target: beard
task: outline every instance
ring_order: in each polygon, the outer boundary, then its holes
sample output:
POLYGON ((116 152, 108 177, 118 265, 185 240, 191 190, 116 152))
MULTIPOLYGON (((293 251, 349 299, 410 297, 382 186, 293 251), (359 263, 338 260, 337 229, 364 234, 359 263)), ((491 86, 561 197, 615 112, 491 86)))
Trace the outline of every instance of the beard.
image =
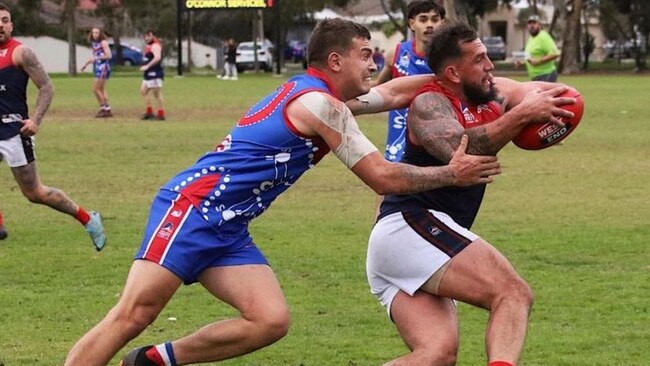
POLYGON ((464 94, 470 104, 475 105, 486 104, 490 102, 495 100, 497 95, 497 90, 492 82, 488 91, 484 91, 480 85, 465 83, 463 83, 462 86, 464 94))

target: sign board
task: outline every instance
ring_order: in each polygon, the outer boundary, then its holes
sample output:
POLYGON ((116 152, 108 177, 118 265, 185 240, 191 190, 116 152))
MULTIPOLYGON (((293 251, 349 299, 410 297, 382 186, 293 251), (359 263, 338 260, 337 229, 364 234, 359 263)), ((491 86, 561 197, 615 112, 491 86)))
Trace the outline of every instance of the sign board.
POLYGON ((189 10, 210 9, 224 9, 247 8, 270 8, 273 6, 274 0, 184 0, 185 8, 189 10))

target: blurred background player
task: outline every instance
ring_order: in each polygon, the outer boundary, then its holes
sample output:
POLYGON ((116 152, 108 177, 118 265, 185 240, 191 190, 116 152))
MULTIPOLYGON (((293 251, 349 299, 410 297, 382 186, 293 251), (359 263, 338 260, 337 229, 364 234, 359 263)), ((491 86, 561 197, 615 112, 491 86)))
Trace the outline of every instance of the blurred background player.
POLYGON ((0 79, 3 87, 0 91, 0 156, 9 166, 23 194, 30 202, 45 205, 76 218, 86 228, 97 251, 103 249, 106 239, 99 213, 87 211, 75 203, 61 190, 43 185, 37 173, 34 149, 34 136, 38 131, 53 97, 53 88, 50 80, 41 63, 32 51, 11 37, 13 26, 9 7, 0 2, 0 55, 0 79), (30 78, 38 90, 37 101, 32 117, 29 117, 26 96, 27 86, 30 78))
MULTIPOLYGON (((427 44, 433 32, 443 21, 445 17, 445 9, 432 0, 417 0, 409 3, 407 12, 409 29, 413 32, 413 39, 399 43, 393 52, 387 54, 385 65, 378 77, 376 85, 380 84, 397 77, 432 73, 426 61, 426 50, 427 44)), ((399 161, 404 151, 406 135, 406 123, 408 108, 389 111, 388 128, 386 144, 385 158, 390 161, 399 161)))
POLYGON ((91 29, 88 39, 91 44, 93 55, 80 70, 84 71, 88 65, 92 64, 94 76, 93 91, 100 105, 100 109, 95 117, 100 118, 112 117, 113 116, 105 86, 111 74, 110 62, 112 55, 105 33, 99 28, 96 27, 91 29))
POLYGON ((146 47, 145 45, 143 64, 139 69, 144 72, 143 77, 144 79, 141 86, 141 94, 144 100, 146 108, 145 112, 141 117, 142 120, 166 120, 163 102, 162 88, 164 76, 164 71, 162 65, 162 46, 160 40, 154 34, 152 30, 147 30, 144 36, 146 47), (152 93, 156 103, 157 113, 153 114, 153 105, 148 92, 152 93))

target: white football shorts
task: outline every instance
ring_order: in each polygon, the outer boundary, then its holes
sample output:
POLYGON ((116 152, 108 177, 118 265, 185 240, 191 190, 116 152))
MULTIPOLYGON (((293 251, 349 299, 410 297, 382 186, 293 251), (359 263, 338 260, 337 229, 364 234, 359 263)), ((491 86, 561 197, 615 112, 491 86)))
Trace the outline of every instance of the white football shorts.
POLYGON ((35 160, 34 145, 34 137, 32 136, 27 137, 19 134, 5 140, 0 140, 0 161, 5 160, 9 167, 20 167, 28 164, 35 160))
POLYGON ((160 78, 154 78, 156 79, 143 80, 142 85, 144 87, 148 89, 158 88, 162 88, 163 84, 163 80, 160 78))
POLYGON ((411 296, 431 278, 434 274, 454 256, 479 237, 470 231, 455 223, 451 217, 439 211, 422 209, 418 211, 400 212, 388 215, 375 224, 370 235, 366 264, 367 276, 371 291, 387 309, 389 316, 391 304, 396 295, 400 290, 411 296))

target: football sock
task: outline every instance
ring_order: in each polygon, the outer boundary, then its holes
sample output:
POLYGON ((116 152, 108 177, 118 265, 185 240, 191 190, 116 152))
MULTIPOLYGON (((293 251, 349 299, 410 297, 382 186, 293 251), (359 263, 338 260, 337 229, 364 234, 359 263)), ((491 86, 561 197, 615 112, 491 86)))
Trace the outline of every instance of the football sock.
POLYGON ((158 365, 163 366, 177 366, 175 359, 171 342, 169 342, 149 348, 145 353, 146 357, 158 365))
POLYGON ((165 115, 165 114, 164 110, 161 109, 157 111, 157 115, 160 117, 164 117, 165 115))
POLYGON ((0 226, 2 226, 4 224, 3 219, 3 215, 1 211, 0 214, 0 226))
POLYGON ((149 114, 153 114, 153 108, 151 107, 147 107, 146 109, 146 113, 149 114))
POLYGON ((77 214, 76 213, 75 217, 81 224, 85 226, 90 220, 90 216, 86 210, 84 208, 80 207, 79 208, 77 214))
POLYGON ((493 361, 489 363, 488 366, 514 366, 514 365, 508 362, 502 361, 493 361))

